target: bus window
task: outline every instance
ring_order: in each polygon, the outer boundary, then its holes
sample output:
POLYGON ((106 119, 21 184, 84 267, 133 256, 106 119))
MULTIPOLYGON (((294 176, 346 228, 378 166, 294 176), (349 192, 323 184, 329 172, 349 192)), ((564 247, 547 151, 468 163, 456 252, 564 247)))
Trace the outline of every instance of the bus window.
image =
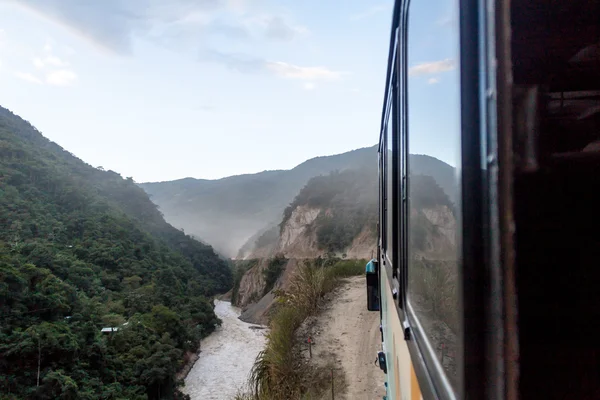
POLYGON ((395 263, 393 257, 395 254, 395 248, 397 236, 394 233, 394 225, 395 221, 394 214, 394 202, 397 198, 394 191, 395 172, 393 166, 393 153, 392 149, 395 144, 395 139, 396 125, 393 116, 393 110, 390 108, 390 114, 388 118, 386 133, 386 156, 385 160, 386 166, 386 192, 387 196, 386 215, 386 229, 387 233, 386 248, 386 252, 387 258, 395 270, 398 267, 395 263))
POLYGON ((460 157, 460 93, 458 60, 459 36, 457 10, 453 0, 426 0, 411 3, 408 16, 407 98, 408 120, 408 181, 408 263, 407 301, 409 306, 409 317, 416 341, 421 351, 430 355, 428 368, 442 369, 450 386, 457 391, 459 386, 459 367, 461 352, 459 348, 460 316, 458 305, 458 267, 457 224, 461 210, 458 201, 457 168, 460 157))
POLYGON ((380 174, 380 200, 379 204, 380 210, 379 215, 381 231, 380 243, 382 252, 380 256, 384 257, 387 246, 387 232, 386 228, 387 224, 386 213, 387 206, 386 197, 386 172, 385 167, 386 157, 385 134, 385 129, 384 134, 381 141, 379 150, 380 174))

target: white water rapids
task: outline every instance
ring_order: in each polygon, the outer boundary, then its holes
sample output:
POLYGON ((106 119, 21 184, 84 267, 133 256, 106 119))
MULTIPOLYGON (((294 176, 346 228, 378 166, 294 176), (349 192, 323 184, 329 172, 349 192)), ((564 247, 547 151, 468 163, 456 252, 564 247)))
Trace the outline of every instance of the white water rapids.
POLYGON ((215 300, 215 313, 222 321, 222 325, 213 333, 201 342, 201 352, 198 359, 185 379, 185 386, 180 390, 191 396, 192 400, 228 400, 233 398, 246 383, 248 375, 257 355, 265 346, 267 329, 249 329, 252 325, 239 320, 240 310, 229 302, 215 300))

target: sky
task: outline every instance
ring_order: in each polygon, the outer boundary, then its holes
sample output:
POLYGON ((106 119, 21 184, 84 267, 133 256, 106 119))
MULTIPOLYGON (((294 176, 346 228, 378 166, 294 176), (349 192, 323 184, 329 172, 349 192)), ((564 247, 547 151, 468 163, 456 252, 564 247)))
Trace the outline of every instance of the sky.
MULTIPOLYGON (((89 164, 113 170, 138 182, 173 180, 186 177, 214 179, 237 174, 292 168, 309 158, 343 152, 377 143, 385 81, 392 1, 360 0, 100 0, 0 0, 0 104, 26 119, 48 137, 89 164)), ((427 86, 440 83, 439 74, 456 68, 450 59, 425 57, 414 61, 415 75, 424 79, 427 86)), ((423 142, 414 151, 424 153, 431 142, 423 142)), ((442 145, 433 156, 447 158, 442 145)))

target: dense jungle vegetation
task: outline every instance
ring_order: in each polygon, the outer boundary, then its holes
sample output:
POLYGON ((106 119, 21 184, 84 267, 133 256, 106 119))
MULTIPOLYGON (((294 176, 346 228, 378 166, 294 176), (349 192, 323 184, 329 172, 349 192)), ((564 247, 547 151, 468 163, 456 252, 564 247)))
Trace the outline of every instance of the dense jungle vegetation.
POLYGON ((165 222, 157 208, 131 178, 124 179, 117 173, 90 166, 42 136, 38 130, 6 109, 0 107, 0 399, 166 399, 185 398, 177 389, 176 375, 186 351, 196 351, 200 338, 210 333, 219 322, 209 298, 232 287, 232 273, 226 262, 217 256, 212 248, 194 240, 165 222), (103 334, 101 328, 114 328, 103 334))
POLYGON ((310 228, 316 230, 317 243, 320 248, 332 253, 342 251, 350 245, 354 239, 365 227, 369 227, 372 233, 376 232, 378 190, 377 185, 377 166, 375 162, 372 166, 333 172, 327 175, 318 176, 311 179, 285 210, 280 229, 284 227, 296 208, 303 205, 315 208, 322 208, 328 210, 319 215, 310 228))

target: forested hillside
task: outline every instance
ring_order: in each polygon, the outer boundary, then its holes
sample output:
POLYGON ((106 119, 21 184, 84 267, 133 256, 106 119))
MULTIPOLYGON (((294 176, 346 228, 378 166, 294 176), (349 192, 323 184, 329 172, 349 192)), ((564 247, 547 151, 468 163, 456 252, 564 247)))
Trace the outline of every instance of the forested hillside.
POLYGON ((239 175, 216 180, 208 180, 188 178, 169 182, 145 183, 139 185, 151 196, 152 201, 159 205, 160 209, 169 223, 201 238, 229 257, 234 257, 243 245, 255 234, 279 223, 284 210, 310 178, 321 175, 326 175, 335 170, 359 169, 377 162, 377 151, 375 146, 336 155, 312 158, 290 170, 267 171, 255 174, 239 175))
POLYGON ((378 187, 377 174, 377 164, 373 162, 373 166, 339 172, 336 171, 328 175, 315 177, 311 179, 284 211, 283 219, 280 225, 281 232, 298 206, 305 206, 322 210, 310 226, 310 231, 316 233, 317 244, 319 249, 332 253, 344 251, 361 232, 366 229, 376 236, 378 187))
POLYGON ((201 337, 210 333, 218 322, 208 297, 228 290, 232 284, 231 270, 210 247, 198 242, 166 223, 146 194, 131 178, 124 179, 115 172, 93 168, 45 138, 27 122, 0 106, 0 399, 138 399, 183 398, 177 393, 174 375, 181 365, 185 351, 195 351, 201 337), (104 334, 102 328, 115 328, 104 334))

